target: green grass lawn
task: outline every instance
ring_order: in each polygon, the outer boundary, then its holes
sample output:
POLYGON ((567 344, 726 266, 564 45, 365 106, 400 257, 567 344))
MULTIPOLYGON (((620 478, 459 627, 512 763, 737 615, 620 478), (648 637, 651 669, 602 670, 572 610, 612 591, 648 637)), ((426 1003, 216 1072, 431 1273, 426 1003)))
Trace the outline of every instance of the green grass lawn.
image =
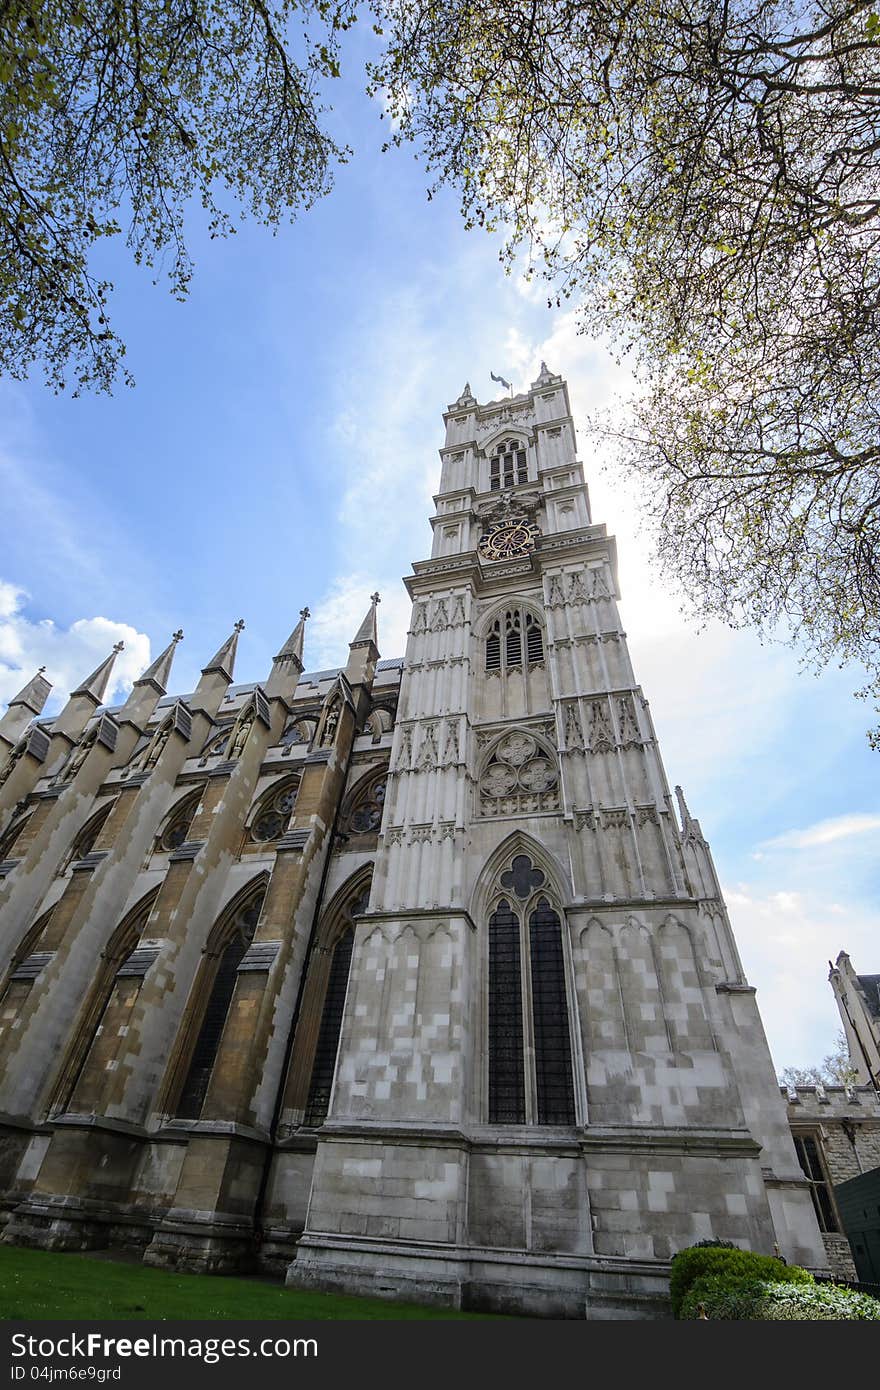
POLYGON ((155 1319, 390 1320, 476 1317, 480 1315, 365 1298, 297 1291, 257 1279, 178 1274, 131 1263, 124 1263, 77 1254, 61 1254, 0 1245, 0 1319, 155 1319))

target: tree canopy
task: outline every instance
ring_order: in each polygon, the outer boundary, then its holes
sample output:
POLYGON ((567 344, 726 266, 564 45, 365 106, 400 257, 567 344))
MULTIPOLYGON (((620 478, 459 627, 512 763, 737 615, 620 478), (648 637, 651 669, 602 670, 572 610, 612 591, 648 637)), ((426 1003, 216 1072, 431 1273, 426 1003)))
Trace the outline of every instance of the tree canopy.
POLYGON ((838 1086, 855 1085, 858 1080, 858 1072, 851 1062, 844 1032, 840 1030, 836 1036, 834 1050, 824 1057, 820 1066, 799 1067, 789 1066, 782 1071, 779 1078, 780 1084, 792 1088, 799 1086, 831 1085, 838 1086))
POLYGON ((53 386, 110 388, 125 349, 108 322, 109 282, 96 278, 90 260, 97 242, 124 230, 136 261, 162 267, 176 295, 184 296, 193 270, 184 237, 184 209, 191 198, 201 199, 213 236, 234 230, 221 194, 230 193, 254 216, 270 225, 310 205, 330 187, 332 163, 344 156, 321 126, 316 89, 320 77, 338 72, 336 38, 349 22, 343 6, 324 0, 44 0, 0 0, 0 371, 21 378, 37 361, 53 386))
POLYGON ((386 0, 388 47, 372 73, 376 89, 387 89, 395 142, 416 141, 434 181, 458 186, 467 222, 503 228, 508 262, 522 253, 550 279, 553 299, 577 303, 584 332, 608 331, 637 358, 644 390, 641 402, 617 429, 621 461, 643 480, 663 563, 701 613, 798 636, 812 661, 861 661, 869 672, 868 694, 880 694, 880 573, 880 354, 878 350, 878 275, 880 111, 880 20, 868 2, 780 0, 634 0, 386 0))
POLYGON ((379 35, 368 88, 385 96, 392 144, 415 143, 432 184, 458 188, 467 225, 501 230, 506 262, 547 276, 551 302, 576 304, 584 332, 608 333, 638 364, 643 396, 616 428, 622 463, 643 480, 661 562, 702 614, 795 636, 814 663, 858 661, 869 673, 864 695, 880 696, 880 354, 878 348, 880 193, 880 17, 867 0, 406 0, 66 0, 0 0, 0 370, 21 377, 39 360, 53 385, 110 387, 124 351, 106 315, 109 287, 89 266, 97 242, 124 230, 136 260, 165 267, 175 294, 185 294, 192 268, 183 236, 183 208, 195 196, 203 201, 215 235, 233 229, 224 194, 273 227, 327 191, 334 162, 345 157, 322 125, 317 84, 339 74, 339 37, 364 11, 379 35))

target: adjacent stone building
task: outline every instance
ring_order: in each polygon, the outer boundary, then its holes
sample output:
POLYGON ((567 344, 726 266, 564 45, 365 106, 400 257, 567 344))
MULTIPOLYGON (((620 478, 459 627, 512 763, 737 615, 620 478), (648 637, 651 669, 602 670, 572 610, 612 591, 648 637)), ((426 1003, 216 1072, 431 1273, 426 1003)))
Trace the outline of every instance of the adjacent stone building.
POLYGON ((839 953, 834 963, 829 962, 829 978, 841 1018, 854 1082, 849 1085, 808 1085, 785 1088, 789 1121, 803 1172, 809 1183, 815 1210, 832 1273, 843 1279, 880 1285, 880 1093, 880 975, 857 975, 845 950, 839 953))
POLYGON ((11 705, 0 727, 0 1180, 7 1241, 64 1248, 125 1244, 154 1264, 220 1272, 257 1266, 286 1270, 289 1283, 564 1316, 648 1316, 663 1312, 669 1258, 678 1248, 713 1234, 822 1269, 827 1255, 700 822, 669 791, 647 703, 633 673, 619 617, 615 542, 591 516, 565 382, 543 367, 528 393, 480 406, 468 387, 447 412, 432 553, 406 582, 414 604, 405 659, 379 661, 375 595, 342 669, 302 673, 305 610, 263 683, 233 684, 236 630, 207 665, 194 693, 167 695, 176 636, 119 708, 102 705, 113 657, 80 686, 56 719, 39 718, 49 689, 41 672, 11 705))

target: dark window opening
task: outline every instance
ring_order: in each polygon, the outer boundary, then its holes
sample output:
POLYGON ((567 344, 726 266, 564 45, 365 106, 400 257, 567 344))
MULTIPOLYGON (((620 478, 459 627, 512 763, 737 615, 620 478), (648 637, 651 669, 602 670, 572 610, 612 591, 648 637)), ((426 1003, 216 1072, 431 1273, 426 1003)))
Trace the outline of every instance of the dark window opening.
POLYGON ((303 1124, 309 1127, 316 1127, 322 1124, 328 1111, 342 1025, 343 1015, 354 942, 354 930, 349 926, 339 939, 334 949, 318 1036, 307 1104, 303 1124))
POLYGON ((522 648, 519 613, 508 613, 506 617, 506 666, 518 666, 522 664, 522 648))
POLYGON ((177 1108, 178 1117, 186 1119, 198 1119, 201 1114, 235 987, 238 968, 253 937, 264 897, 262 893, 241 910, 235 921, 235 934, 222 952, 177 1108))
POLYGON ((795 1136, 794 1141, 796 1150, 801 1167, 809 1182, 812 1199, 820 1230, 825 1233, 836 1233, 839 1229, 816 1140, 810 1136, 795 1136))
POLYGON ((570 1041, 560 918, 544 897, 530 917, 529 930, 536 1078, 537 1123, 547 1125, 571 1125, 575 1119, 570 1041))
POLYGON ((529 665, 543 662, 544 658, 542 632, 540 626, 530 614, 526 614, 526 638, 527 658, 529 665))
POLYGON ((506 900, 502 899, 489 921, 489 1122, 501 1124, 525 1124, 525 1096, 519 922, 506 900))

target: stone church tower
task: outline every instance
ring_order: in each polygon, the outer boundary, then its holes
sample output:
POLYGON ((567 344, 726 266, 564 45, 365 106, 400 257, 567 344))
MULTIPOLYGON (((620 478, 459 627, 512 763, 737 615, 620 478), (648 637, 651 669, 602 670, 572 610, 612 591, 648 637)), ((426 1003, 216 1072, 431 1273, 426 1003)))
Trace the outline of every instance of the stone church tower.
POLYGON ((78 688, 55 720, 39 719, 49 687, 39 672, 0 721, 0 1159, 5 1240, 61 1248, 124 1244, 152 1263, 219 1272, 256 1265, 286 1271, 288 1283, 565 1316, 646 1316, 661 1310, 671 1254, 711 1235, 822 1268, 823 1248, 750 986, 745 981, 707 844, 679 793, 677 815, 618 617, 615 542, 591 519, 565 383, 544 367, 528 393, 480 406, 468 388, 448 410, 431 559, 415 564, 406 660, 379 662, 375 596, 342 669, 302 674, 304 615, 262 684, 232 684, 237 628, 186 696, 165 695, 178 633, 119 709, 103 706, 113 657, 78 688))

